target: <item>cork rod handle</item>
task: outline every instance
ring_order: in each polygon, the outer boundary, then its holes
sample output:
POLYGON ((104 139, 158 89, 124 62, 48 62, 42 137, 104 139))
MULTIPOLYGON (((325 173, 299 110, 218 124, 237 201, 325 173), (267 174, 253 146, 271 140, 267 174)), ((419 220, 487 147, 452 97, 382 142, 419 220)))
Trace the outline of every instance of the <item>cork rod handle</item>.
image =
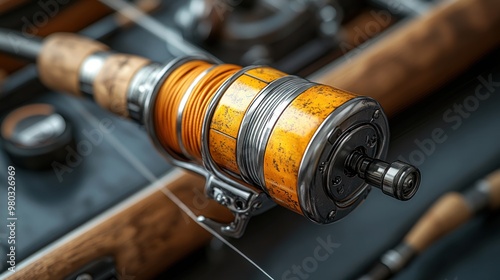
MULTIPOLYGON (((421 219, 417 223, 413 228, 406 236, 404 241, 414 249, 419 252, 423 251, 434 242, 443 236, 447 234, 466 222, 475 214, 475 212, 464 195, 455 192, 451 192, 441 197, 421 219)), ((488 175, 485 179, 486 187, 483 193, 487 199, 488 204, 481 208, 476 210, 477 211, 488 207, 492 210, 500 208, 500 169, 488 175)), ((478 186, 482 186, 481 181, 478 186)))
MULTIPOLYGON (((98 42, 81 37, 77 35, 66 33, 56 33, 47 37, 44 41, 41 52, 37 61, 38 70, 41 81, 48 87, 52 89, 62 91, 77 96, 82 95, 80 88, 80 76, 82 65, 87 58, 95 53, 108 51, 108 47, 98 42)), ((112 112, 125 117, 128 117, 127 104, 127 90, 132 79, 139 69, 151 62, 147 59, 133 55, 108 53, 109 55, 100 69, 96 69, 97 74, 93 83, 93 95, 96 102, 102 107, 112 112)))
POLYGON ((46 86, 52 89, 62 91, 76 95, 80 95, 79 82, 80 68, 85 59, 92 54, 101 51, 107 51, 109 47, 98 42, 69 33, 55 33, 45 38, 41 52, 38 57, 37 62, 38 71, 40 79, 46 86))
POLYGON ((418 252, 422 252, 435 241, 457 228, 471 218, 473 214, 467 203, 461 194, 454 192, 447 194, 439 199, 431 208, 417 223, 409 233, 405 237, 404 242, 409 245, 418 252))

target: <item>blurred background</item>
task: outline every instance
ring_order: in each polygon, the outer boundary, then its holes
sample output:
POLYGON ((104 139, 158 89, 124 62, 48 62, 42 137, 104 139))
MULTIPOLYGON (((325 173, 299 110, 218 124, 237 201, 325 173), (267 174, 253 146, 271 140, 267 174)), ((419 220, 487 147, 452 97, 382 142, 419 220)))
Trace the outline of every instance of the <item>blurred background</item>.
MULTIPOLYGON (((229 241, 275 279, 354 279, 362 275, 384 252, 398 244, 419 218, 438 197, 449 191, 462 191, 500 166, 500 93, 500 54, 498 33, 489 41, 475 43, 489 45, 479 50, 469 48, 471 37, 461 37, 460 14, 442 13, 457 25, 445 25, 419 31, 430 39, 422 43, 417 35, 404 42, 393 39, 393 35, 418 20, 458 2, 466 9, 471 1, 393 0, 191 0, 180 1, 138 0, 128 2, 151 16, 154 22, 138 25, 114 9, 119 1, 68 0, 12 1, 0 1, 0 27, 44 37, 55 32, 73 32, 104 42, 114 50, 146 57, 154 61, 165 62, 184 54, 171 40, 184 44, 189 42, 225 62, 243 65, 266 64, 288 73, 324 82, 330 74, 353 65, 363 68, 357 59, 383 45, 414 45, 417 50, 407 60, 381 62, 373 76, 385 73, 388 77, 405 81, 404 86, 420 89, 421 97, 408 99, 407 105, 390 111, 391 140, 388 160, 404 160, 418 167, 423 175, 420 190, 412 200, 404 202, 389 199, 374 189, 364 203, 343 220, 331 225, 319 226, 284 208, 276 207, 252 219, 244 236, 229 241), (456 62, 471 53, 479 53, 459 66, 456 62), (314 254, 319 245, 327 253, 319 259, 314 254), (437 29, 450 36, 432 38, 437 29), (446 57, 455 47, 460 50, 455 57, 446 57), (429 82, 412 85, 413 81, 426 78, 429 82)), ((63 143, 61 153, 71 161, 63 166, 39 166, 35 158, 25 167, 20 159, 7 154, 5 140, 0 143, 0 170, 12 165, 16 167, 17 231, 17 260, 19 264, 66 238, 125 200, 135 195, 173 169, 154 148, 142 127, 103 110, 89 100, 76 98, 48 90, 38 80, 36 67, 22 58, 0 54, 0 122, 11 111, 27 104, 42 103, 51 104, 64 119, 65 126, 72 131, 72 136, 63 143), (87 142, 84 154, 75 144, 87 142)), ((396 275, 395 279, 499 279, 500 216, 498 211, 486 211, 421 253, 406 269, 396 275)), ((268 279, 264 273, 214 237, 209 243, 193 251, 155 275, 155 279, 268 279)), ((97 279, 144 279, 122 266, 116 266, 110 253, 110 262, 102 261, 103 270, 116 275, 97 279)), ((7 276, 7 229, 2 225, 0 234, 0 277, 7 276)), ((7 172, 0 171, 0 220, 6 221, 7 172)), ((72 269, 75 273, 83 267, 76 266, 72 269)), ((135 252, 138 259, 142 252, 135 252)))

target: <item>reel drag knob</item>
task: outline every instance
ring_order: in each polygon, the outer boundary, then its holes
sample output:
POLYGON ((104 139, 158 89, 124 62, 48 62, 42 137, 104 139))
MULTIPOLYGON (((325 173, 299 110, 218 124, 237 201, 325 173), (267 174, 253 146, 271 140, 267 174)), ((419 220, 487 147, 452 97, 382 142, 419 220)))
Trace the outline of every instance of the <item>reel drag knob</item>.
POLYGON ((400 200, 405 201, 411 199, 418 189, 421 176, 419 170, 411 165, 400 161, 396 161, 392 163, 388 163, 384 161, 371 158, 359 151, 354 151, 346 164, 347 168, 356 173, 360 178, 365 179, 365 182, 382 190, 384 194, 388 195, 400 200))

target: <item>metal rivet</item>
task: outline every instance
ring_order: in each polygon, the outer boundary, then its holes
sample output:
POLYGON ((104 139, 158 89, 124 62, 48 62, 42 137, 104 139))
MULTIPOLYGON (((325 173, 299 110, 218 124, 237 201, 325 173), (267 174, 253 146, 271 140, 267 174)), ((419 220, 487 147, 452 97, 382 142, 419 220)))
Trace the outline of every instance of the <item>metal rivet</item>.
POLYGON ((227 203, 227 199, 225 195, 224 197, 224 195, 220 193, 215 196, 215 200, 219 203, 223 205, 226 205, 227 203))
POLYGON ((368 136, 366 138, 366 143, 367 147, 372 148, 376 145, 377 141, 377 136, 375 135, 370 136, 372 137, 368 136))
POLYGON ((320 173, 324 173, 326 169, 326 164, 325 162, 321 162, 320 166, 319 167, 319 171, 320 173))
POLYGON ((344 193, 344 186, 343 185, 336 188, 337 192, 337 193, 342 194, 344 193))
POLYGON ((328 217, 329 220, 333 220, 336 214, 336 210, 334 208, 333 210, 329 212, 328 217))
POLYGON ((342 178, 340 176, 336 176, 333 180, 333 182, 332 180, 333 185, 337 185, 341 183, 342 182, 342 178))
POLYGON ((261 202, 257 202, 259 203, 255 203, 253 206, 254 211, 255 209, 259 209, 262 205, 262 203, 261 202))

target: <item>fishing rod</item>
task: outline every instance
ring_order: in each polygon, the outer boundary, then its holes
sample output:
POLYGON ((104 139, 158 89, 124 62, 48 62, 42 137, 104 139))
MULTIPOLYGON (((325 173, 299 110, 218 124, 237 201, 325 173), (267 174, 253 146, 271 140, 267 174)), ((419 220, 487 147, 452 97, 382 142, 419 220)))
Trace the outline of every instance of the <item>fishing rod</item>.
POLYGON ((454 192, 447 193, 438 199, 407 234, 399 245, 385 253, 376 264, 372 267, 368 273, 360 277, 359 280, 381 280, 390 278, 399 272, 410 263, 417 255, 422 253, 433 244, 465 223, 479 213, 489 210, 493 211, 500 208, 500 169, 488 175, 466 190, 462 193, 454 192))
POLYGON ((228 236, 239 237, 243 234, 250 217, 267 210, 276 203, 319 224, 328 224, 346 216, 364 200, 373 186, 392 197, 404 201, 414 196, 420 183, 420 173, 417 168, 401 161, 385 162, 389 141, 389 130, 387 118, 378 102, 373 99, 290 75, 266 66, 255 65, 244 67, 221 63, 206 55, 183 56, 163 65, 135 55, 115 53, 101 43, 69 33, 57 33, 44 38, 25 38, 11 31, 0 31, 0 50, 36 61, 40 80, 51 89, 91 98, 104 109, 144 125, 154 145, 172 164, 202 175, 206 178, 206 194, 233 212, 235 216, 233 223, 225 223, 199 216, 198 220, 228 236), (11 42, 22 42, 13 49, 11 42))

